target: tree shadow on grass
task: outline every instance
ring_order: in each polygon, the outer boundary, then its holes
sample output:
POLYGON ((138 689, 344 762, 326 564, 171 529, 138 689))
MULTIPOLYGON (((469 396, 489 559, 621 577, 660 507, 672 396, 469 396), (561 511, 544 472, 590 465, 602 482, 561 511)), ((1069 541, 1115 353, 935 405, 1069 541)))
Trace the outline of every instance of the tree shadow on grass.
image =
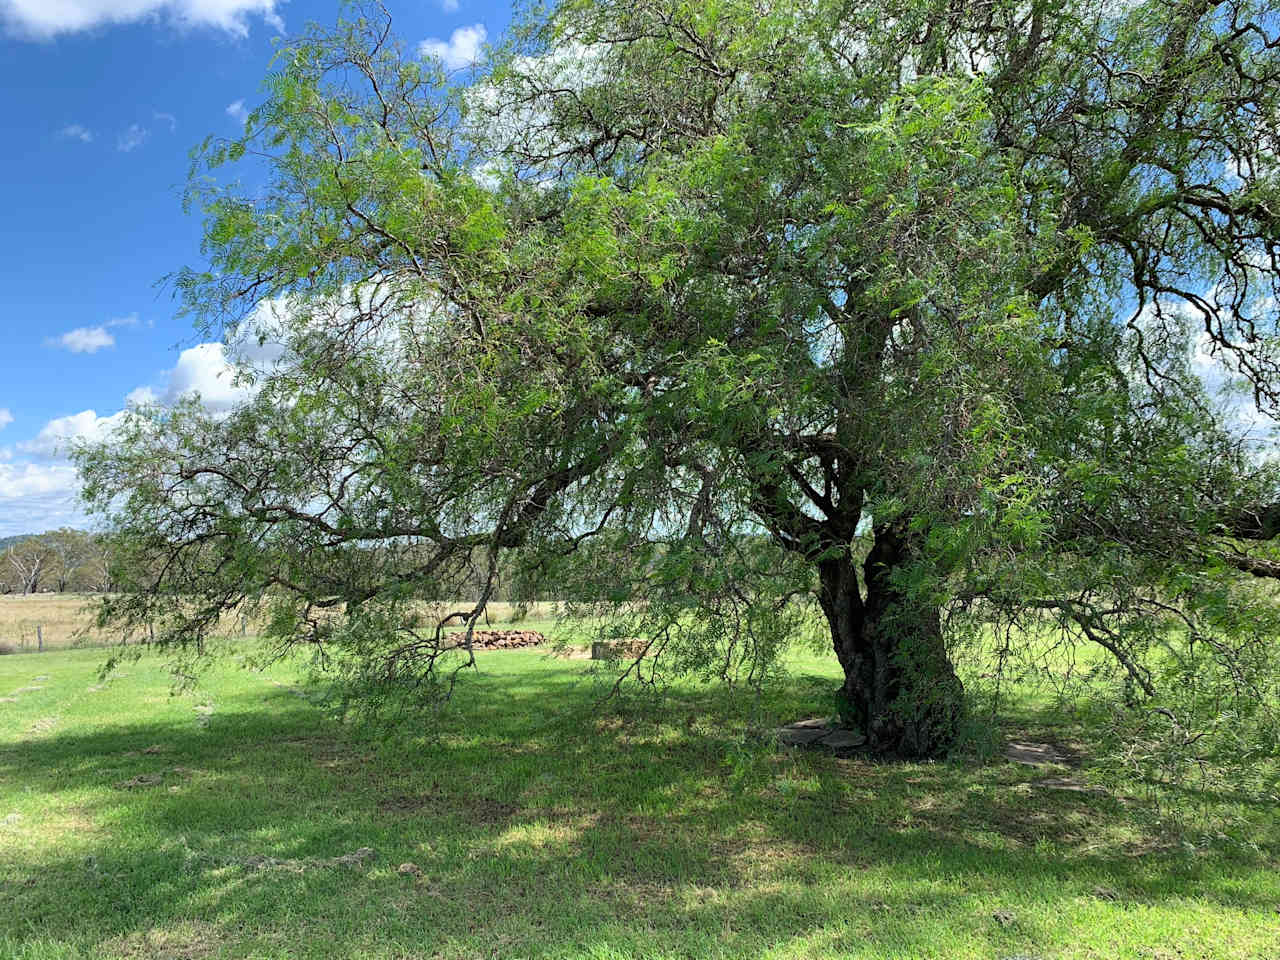
MULTIPOLYGON (((0 782, 23 784, 40 802, 19 825, 31 838, 0 871, 0 935, 13 944, 44 943, 65 953, 195 956, 219 951, 335 957, 366 947, 409 956, 586 952, 608 943, 617 955, 649 955, 675 937, 693 955, 750 954, 798 939, 840 953, 854 933, 904 954, 934 952, 941 933, 956 930, 1005 951, 1053 938, 1052 905, 1087 898, 1102 884, 1126 905, 1177 903, 1191 896, 1227 911, 1270 911, 1277 886, 1241 881, 1275 863, 1275 836, 1233 859, 1171 852, 1114 798, 1032 788, 1037 772, 1009 764, 886 764, 784 753, 741 736, 743 712, 729 697, 704 691, 670 693, 660 708, 593 709, 590 688, 561 672, 485 677, 459 692, 456 708, 431 717, 431 732, 402 729, 390 738, 339 725, 312 704, 277 688, 225 699, 208 725, 138 722, 105 728, 85 736, 52 734, 0 749, 0 782), (991 903, 1039 904, 1003 924, 992 920, 991 903), (184 928, 205 946, 171 940, 184 928), (153 935, 170 944, 148 953, 153 935)), ((794 708, 794 686, 763 705, 765 715, 794 708)))

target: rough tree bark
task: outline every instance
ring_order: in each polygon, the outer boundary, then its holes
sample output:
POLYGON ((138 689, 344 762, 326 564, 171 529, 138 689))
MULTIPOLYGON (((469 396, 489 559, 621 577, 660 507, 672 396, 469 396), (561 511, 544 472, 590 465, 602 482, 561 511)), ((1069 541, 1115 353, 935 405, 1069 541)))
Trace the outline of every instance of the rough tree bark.
POLYGON ((876 528, 874 545, 863 566, 864 589, 860 585, 856 566, 848 555, 820 562, 820 603, 830 625, 835 653, 846 676, 841 692, 873 750, 897 756, 923 758, 942 754, 955 739, 963 712, 963 688, 946 651, 938 609, 913 599, 895 581, 894 573, 910 560, 905 525, 897 523, 876 528))

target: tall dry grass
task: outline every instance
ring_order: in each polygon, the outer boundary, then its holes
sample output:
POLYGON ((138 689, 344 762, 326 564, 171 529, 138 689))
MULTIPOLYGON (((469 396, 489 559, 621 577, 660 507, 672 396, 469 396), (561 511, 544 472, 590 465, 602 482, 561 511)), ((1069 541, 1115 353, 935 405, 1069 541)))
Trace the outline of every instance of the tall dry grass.
MULTIPOLYGON (((98 595, 40 593, 28 595, 0 595, 0 654, 37 651, 42 637, 44 649, 63 649, 76 645, 91 645, 108 639, 95 636, 90 628, 98 595)), ((555 618, 555 604, 545 601, 522 609, 511 603, 493 602, 488 604, 478 626, 516 625, 522 622, 544 622, 555 618)), ((448 602, 425 602, 421 605, 424 618, 438 618, 454 612, 469 612, 474 601, 448 602)), ((228 633, 255 633, 255 624, 251 621, 241 624, 238 617, 227 617, 228 633)))
POLYGON ((33 652, 38 649, 41 637, 45 649, 67 648, 75 644, 81 632, 93 623, 92 607, 97 598, 92 595, 65 593, 39 593, 28 595, 0 595, 0 653, 33 652))

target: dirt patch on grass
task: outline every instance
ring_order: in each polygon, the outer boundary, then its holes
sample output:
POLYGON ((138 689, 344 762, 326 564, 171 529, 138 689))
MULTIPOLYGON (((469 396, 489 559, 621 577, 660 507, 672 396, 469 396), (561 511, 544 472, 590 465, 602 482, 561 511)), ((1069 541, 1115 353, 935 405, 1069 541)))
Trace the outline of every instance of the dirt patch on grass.
POLYGON ((492 825, 504 823, 513 818, 518 812, 518 806, 491 798, 482 796, 470 798, 456 806, 471 822, 482 825, 492 825))
POLYGON ((189 921, 173 929, 152 928, 146 931, 134 933, 110 940, 101 945, 103 955, 138 960, 200 960, 217 952, 223 940, 216 925, 202 921, 189 921))
POLYGON ((387 814, 410 816, 426 812, 433 815, 454 813, 460 815, 470 824, 482 826, 505 824, 518 815, 520 806, 485 796, 449 795, 436 788, 422 793, 393 795, 380 800, 377 805, 380 812, 387 814))
POLYGON ((391 814, 411 814, 428 809, 438 809, 442 803, 442 796, 434 791, 420 794, 405 794, 388 797, 378 801, 378 808, 381 812, 391 814))
POLYGON ((164 773, 157 773, 153 774, 139 774, 132 778, 117 782, 115 786, 119 789, 133 789, 149 787, 158 785, 162 783, 164 779, 164 773))
POLYGON ((363 847, 353 852, 330 858, 296 858, 280 859, 265 855, 255 855, 242 860, 242 865, 247 869, 255 871, 278 869, 293 872, 304 872, 311 869, 341 867, 360 867, 373 862, 376 858, 376 853, 372 848, 363 847))

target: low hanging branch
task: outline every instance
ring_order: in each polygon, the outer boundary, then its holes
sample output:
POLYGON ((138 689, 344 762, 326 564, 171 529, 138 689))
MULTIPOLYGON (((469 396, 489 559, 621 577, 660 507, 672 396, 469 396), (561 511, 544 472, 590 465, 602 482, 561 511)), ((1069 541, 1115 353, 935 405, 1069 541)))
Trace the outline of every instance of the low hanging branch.
POLYGON ((100 619, 125 634, 154 626, 158 645, 180 652, 209 641, 226 609, 256 597, 278 642, 321 646, 358 676, 434 678, 441 662, 473 662, 470 633, 498 578, 526 599, 554 596, 632 636, 662 637, 661 672, 761 678, 789 639, 820 624, 840 665, 846 714, 884 755, 933 756, 950 749, 967 705, 952 657, 954 632, 1020 622, 1051 609, 1065 640, 1102 649, 1150 700, 1170 695, 1169 664, 1196 663, 1178 685, 1233 696, 1277 667, 1264 640, 1280 613, 1255 580, 1277 574, 1263 544, 1280 532, 1280 470, 1244 440, 1209 388, 1238 380, 1264 413, 1276 413, 1280 263, 1280 40, 1271 10, 1259 2, 961 4, 941 21, 932 0, 906 0, 887 18, 880 2, 572 2, 529 13, 487 63, 459 78, 398 43, 376 4, 286 43, 268 97, 239 141, 204 145, 188 195, 205 216, 209 264, 177 275, 178 295, 201 331, 235 344, 272 344, 269 367, 241 349, 246 400, 216 417, 194 400, 133 410, 110 442, 80 451, 87 500, 115 529, 127 579, 100 619), (414 604, 464 598, 463 638, 413 621, 414 604), (215 178, 244 155, 266 164, 266 185, 249 197, 215 178))

